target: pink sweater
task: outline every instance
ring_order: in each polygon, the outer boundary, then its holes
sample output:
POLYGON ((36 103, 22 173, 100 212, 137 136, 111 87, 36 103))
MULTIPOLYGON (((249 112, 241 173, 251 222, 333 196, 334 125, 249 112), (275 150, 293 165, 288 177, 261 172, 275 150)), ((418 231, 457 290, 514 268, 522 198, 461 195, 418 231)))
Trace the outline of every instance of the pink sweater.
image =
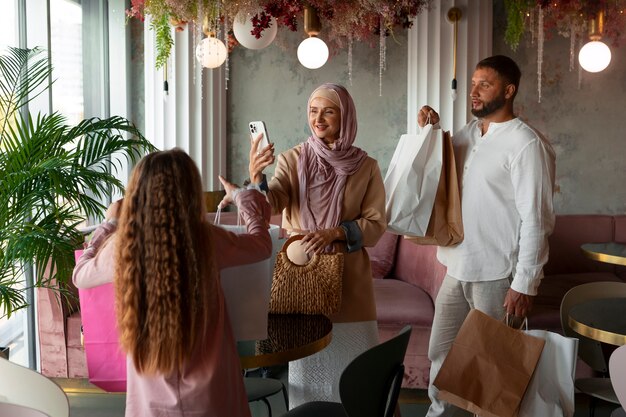
MULTIPOLYGON (((179 374, 150 377, 137 373, 131 359, 127 359, 127 381, 126 416, 139 417, 148 416, 225 417, 250 417, 250 412, 243 383, 239 359, 223 296, 220 286, 218 315, 214 323, 206 323, 211 328, 205 344, 206 349, 196 352, 186 368, 179 374)), ((256 262, 268 258, 271 253, 271 239, 267 230, 270 213, 270 207, 263 195, 253 189, 237 193, 235 200, 247 226, 248 234, 238 235, 210 225, 219 269, 242 264, 256 262)), ((78 262, 73 274, 73 283, 80 288, 87 288, 114 281, 116 244, 115 225, 105 223, 96 230, 90 245, 78 262)), ((209 279, 219 279, 218 275, 209 279)))

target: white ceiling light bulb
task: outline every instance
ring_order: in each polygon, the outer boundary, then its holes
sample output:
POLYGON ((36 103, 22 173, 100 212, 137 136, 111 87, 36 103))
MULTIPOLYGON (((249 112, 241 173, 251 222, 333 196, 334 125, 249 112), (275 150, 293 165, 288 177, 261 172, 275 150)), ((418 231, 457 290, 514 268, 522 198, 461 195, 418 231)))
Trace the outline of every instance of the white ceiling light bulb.
POLYGON ((301 42, 297 50, 297 55, 298 59, 303 66, 310 69, 316 69, 322 67, 326 62, 329 56, 329 50, 324 41, 316 37, 312 36, 301 42))
POLYGON ((321 22, 315 10, 309 5, 304 6, 304 30, 310 37, 301 42, 297 50, 297 57, 301 64, 307 68, 311 69, 315 69, 319 68, 325 64, 329 55, 329 50, 324 41, 317 37, 322 27, 321 22))
POLYGON ((591 41, 584 45, 579 52, 579 63, 584 70, 595 73, 604 70, 609 64, 611 60, 611 51, 607 45, 600 41, 602 36, 603 30, 604 13, 601 9, 594 18, 589 20, 589 37, 591 41))
POLYGON ((578 56, 581 67, 585 70, 592 73, 599 72, 607 68, 611 60, 611 52, 608 46, 604 43, 600 41, 590 41, 581 48, 578 56))

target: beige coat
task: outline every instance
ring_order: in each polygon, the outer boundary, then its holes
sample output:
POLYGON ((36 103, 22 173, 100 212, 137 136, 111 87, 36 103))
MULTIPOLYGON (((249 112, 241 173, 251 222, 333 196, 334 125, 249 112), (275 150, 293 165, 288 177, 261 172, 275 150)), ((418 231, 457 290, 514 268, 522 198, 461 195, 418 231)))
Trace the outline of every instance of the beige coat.
MULTIPOLYGON (((377 161, 368 156, 358 171, 347 179, 343 201, 341 221, 356 221, 362 232, 362 246, 374 246, 386 229, 385 196, 383 181, 377 161)), ((342 304, 340 312, 331 317, 332 322, 354 322, 376 320, 376 313, 374 301, 371 270, 369 258, 365 248, 351 253, 346 253, 346 244, 337 242, 335 249, 345 253, 344 275, 342 289, 342 304)), ((275 214, 283 212, 282 226, 292 234, 302 233, 300 222, 299 186, 297 164, 301 144, 279 155, 274 176, 268 184, 269 188, 268 198, 275 214)))

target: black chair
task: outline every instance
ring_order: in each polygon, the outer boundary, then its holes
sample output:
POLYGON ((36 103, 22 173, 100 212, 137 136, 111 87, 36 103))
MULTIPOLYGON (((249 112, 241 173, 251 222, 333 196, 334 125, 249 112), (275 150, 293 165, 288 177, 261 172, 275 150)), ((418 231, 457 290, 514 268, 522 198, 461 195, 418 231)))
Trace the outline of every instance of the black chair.
POLYGON ((244 383, 247 396, 248 402, 262 401, 266 405, 268 412, 268 416, 272 417, 272 411, 271 406, 267 398, 282 391, 285 402, 285 408, 288 409, 288 399, 286 389, 283 383, 279 380, 272 378, 250 377, 244 377, 244 383))
POLYGON ((394 414, 404 373, 404 367, 403 363, 411 332, 411 326, 405 326, 397 336, 366 351, 353 360, 342 373, 339 384, 341 403, 316 401, 301 405, 286 413, 283 417, 311 417, 315 416, 334 417, 390 417, 394 414))

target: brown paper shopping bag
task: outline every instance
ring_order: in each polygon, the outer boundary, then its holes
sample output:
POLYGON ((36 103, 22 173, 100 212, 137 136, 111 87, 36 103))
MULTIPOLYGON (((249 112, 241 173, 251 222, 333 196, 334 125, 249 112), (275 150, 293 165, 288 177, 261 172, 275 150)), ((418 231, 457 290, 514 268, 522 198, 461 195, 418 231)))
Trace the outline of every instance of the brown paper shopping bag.
POLYGON ((439 391, 438 398, 483 417, 517 417, 520 404, 540 357, 545 341, 540 338, 530 336, 520 330, 508 327, 504 322, 496 320, 478 310, 472 309, 466 318, 434 382, 439 391))
POLYGON ((404 237, 410 240, 417 244, 436 245, 441 246, 452 246, 458 244, 463 240, 464 234, 462 221, 461 202, 455 158, 451 137, 449 132, 444 132, 442 137, 443 143, 443 164, 433 207, 426 232, 423 237, 409 236, 404 237))

